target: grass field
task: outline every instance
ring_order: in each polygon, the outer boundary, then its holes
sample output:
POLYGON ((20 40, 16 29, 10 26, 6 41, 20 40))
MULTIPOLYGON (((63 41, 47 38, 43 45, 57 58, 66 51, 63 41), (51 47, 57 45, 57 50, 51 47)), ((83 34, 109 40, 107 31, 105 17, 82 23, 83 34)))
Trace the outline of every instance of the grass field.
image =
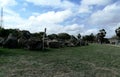
POLYGON ((64 48, 56 49, 51 49, 44 51, 39 51, 41 52, 35 51, 31 51, 20 49, 10 49, 0 48, 0 77, 120 77, 120 48, 118 47, 117 47, 106 45, 90 44, 92 45, 81 47, 64 48))

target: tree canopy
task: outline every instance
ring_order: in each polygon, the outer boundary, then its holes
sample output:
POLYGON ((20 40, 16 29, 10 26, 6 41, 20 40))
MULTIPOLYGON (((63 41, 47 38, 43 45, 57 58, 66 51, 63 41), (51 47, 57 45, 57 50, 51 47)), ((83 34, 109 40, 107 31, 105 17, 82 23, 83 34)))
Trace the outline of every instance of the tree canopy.
POLYGON ((99 33, 97 35, 98 41, 101 43, 103 43, 104 37, 106 36, 106 32, 105 29, 103 29, 99 30, 99 33))
POLYGON ((59 39, 63 40, 67 40, 71 38, 71 36, 67 33, 59 33, 58 36, 59 39))
POLYGON ((118 27, 115 31, 117 36, 120 38, 120 27, 118 27))

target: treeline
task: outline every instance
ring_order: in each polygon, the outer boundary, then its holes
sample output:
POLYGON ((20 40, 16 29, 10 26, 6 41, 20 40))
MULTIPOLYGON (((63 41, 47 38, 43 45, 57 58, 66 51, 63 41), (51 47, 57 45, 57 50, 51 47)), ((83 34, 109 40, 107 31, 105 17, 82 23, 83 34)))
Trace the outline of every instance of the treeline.
POLYGON ((12 48, 24 48, 32 50, 40 50, 46 48, 52 48, 67 47, 65 46, 69 47, 78 46, 84 46, 89 44, 85 41, 81 39, 81 35, 79 33, 77 37, 76 37, 73 35, 69 35, 68 33, 64 33, 54 34, 47 35, 46 32, 32 33, 28 32, 30 31, 15 29, 8 29, 0 28, 0 45, 1 47, 12 48))
MULTIPOLYGON (((71 35, 67 33, 65 33, 51 34, 47 35, 46 32, 32 33, 28 32, 30 31, 15 29, 8 29, 0 28, 0 45, 1 47, 14 48, 26 48, 32 50, 38 50, 46 48, 56 48, 70 46, 68 47, 80 46, 84 46, 89 44, 87 43, 101 43, 99 44, 106 43, 110 43, 109 39, 105 37, 107 33, 104 29, 99 30, 99 31, 95 36, 92 32, 90 35, 87 35, 81 36, 81 34, 77 34, 77 36, 71 35)), ((120 37, 120 27, 115 30, 117 36, 120 37)))

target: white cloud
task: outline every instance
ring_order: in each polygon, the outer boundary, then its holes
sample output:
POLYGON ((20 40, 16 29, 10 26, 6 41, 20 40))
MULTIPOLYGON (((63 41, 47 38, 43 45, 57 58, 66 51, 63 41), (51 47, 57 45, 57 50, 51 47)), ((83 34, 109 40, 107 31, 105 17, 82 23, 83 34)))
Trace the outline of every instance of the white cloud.
POLYGON ((7 7, 16 5, 18 3, 14 0, 0 0, 0 7, 7 7))
MULTIPOLYGON (((117 4, 110 4, 112 0, 83 0, 81 1, 81 5, 76 5, 71 2, 68 0, 62 0, 64 1, 58 0, 27 0, 21 5, 23 5, 21 9, 19 9, 25 11, 26 9, 26 7, 30 7, 30 5, 26 2, 30 2, 39 7, 40 6, 44 6, 43 9, 47 6, 48 7, 52 7, 53 9, 53 11, 49 11, 44 13, 33 12, 31 16, 30 16, 26 19, 22 18, 19 13, 14 12, 16 11, 11 10, 9 6, 14 6, 18 3, 14 0, 0 0, 0 6, 4 6, 5 7, 4 12, 4 28, 18 28, 22 30, 28 30, 31 32, 39 32, 44 30, 44 28, 47 28, 47 32, 48 34, 55 33, 67 32, 67 33, 75 35, 79 33, 80 33, 83 35, 87 35, 93 33, 95 33, 96 34, 101 27, 96 27, 97 24, 98 26, 103 24, 102 28, 104 28, 107 30, 108 34, 107 36, 111 36, 116 33, 114 33, 115 28, 117 28, 120 21, 120 5, 116 3, 117 4), (79 20, 79 17, 78 18, 76 21, 76 16, 81 16, 78 14, 81 14, 80 13, 88 13, 92 14, 92 15, 90 16, 92 17, 88 18, 89 23, 87 23, 87 22, 85 17, 85 20, 83 18, 83 22, 84 21, 86 21, 86 23, 82 23, 81 22, 82 20, 81 19, 79 20), (102 6, 107 6, 102 10, 100 10, 94 13, 93 14, 92 13, 93 8, 95 8, 91 5, 102 6), (54 8, 61 9, 61 7, 63 11, 54 11, 54 8), (67 23, 65 22, 66 20, 71 18, 72 15, 73 21, 67 21, 67 23), (85 29, 86 27, 87 26, 83 24, 85 24, 90 25, 87 29, 85 29), (106 25, 111 25, 111 27, 103 27, 106 25), (91 25, 95 25, 95 28, 94 26, 92 30, 91 28, 91 25), (82 24, 78 24, 78 20, 79 22, 82 24)), ((82 16, 82 14, 80 15, 82 16)), ((84 18, 84 14, 83 16, 84 18)))
POLYGON ((35 4, 36 5, 49 6, 56 6, 61 4, 61 0, 25 0, 27 1, 35 4))
POLYGON ((26 10, 26 8, 24 7, 20 10, 25 12, 26 10))
POLYGON ((28 5, 28 3, 24 2, 23 5, 25 7, 29 6, 28 5))
POLYGON ((97 34, 99 30, 96 28, 92 29, 85 30, 85 28, 83 32, 81 32, 81 35, 90 35, 91 33, 96 34, 97 34))
POLYGON ((112 2, 112 0, 82 0, 81 3, 83 5, 106 5, 112 2))
POLYGON ((64 11, 57 11, 59 12, 50 11, 46 13, 41 14, 41 15, 36 16, 32 16, 28 19, 30 20, 33 21, 36 20, 34 21, 39 21, 41 23, 47 23, 52 24, 50 23, 54 24, 63 22, 63 21, 72 16, 72 11, 70 10, 66 10, 64 11))
POLYGON ((112 0, 82 0, 81 3, 80 7, 79 8, 79 13, 91 13, 92 11, 91 10, 93 9, 92 5, 103 6, 104 6, 112 2, 112 0))
POLYGON ((66 19, 71 17, 72 13, 72 11, 70 10, 59 11, 57 12, 52 11, 45 13, 41 14, 37 14, 37 16, 31 16, 27 19, 24 19, 19 16, 20 15, 12 11, 8 10, 4 11, 7 12, 8 15, 4 17, 6 25, 5 23, 4 28, 19 28, 21 30, 28 30, 33 33, 34 32, 39 32, 44 30, 44 28, 47 28, 47 33, 49 34, 53 33, 57 33, 66 32, 70 34, 74 34, 73 35, 81 32, 84 27, 84 25, 73 24, 69 25, 60 25, 60 23, 63 23, 66 19))
POLYGON ((108 5, 103 9, 101 10, 99 10, 91 15, 89 19, 88 17, 88 24, 90 25, 94 25, 96 28, 96 25, 99 29, 103 28, 106 29, 107 33, 106 37, 110 37, 114 35, 115 35, 115 29, 119 27, 120 25, 119 26, 120 20, 120 13, 119 15, 120 11, 120 9, 119 0, 118 2, 108 5))
POLYGON ((70 34, 77 35, 77 34, 82 32, 84 28, 84 25, 73 24, 71 25, 63 26, 62 31, 62 32, 66 32, 70 34))
POLYGON ((25 12, 27 9, 28 5, 29 4, 25 2, 21 5, 22 7, 20 10, 25 12))
POLYGON ((39 15, 38 13, 38 16, 33 16, 29 17, 30 27, 31 25, 31 31, 34 32, 39 32, 44 30, 44 28, 47 28, 49 35, 51 33, 55 33, 66 32, 72 34, 78 33, 80 29, 81 31, 81 29, 85 26, 76 24, 66 25, 60 25, 60 23, 64 23, 65 20, 71 17, 72 13, 73 14, 71 10, 63 10, 65 11, 60 11, 56 12, 52 11, 45 13, 39 15))
POLYGON ((117 5, 116 3, 111 5, 106 6, 103 10, 98 11, 92 14, 89 20, 88 20, 90 24, 97 25, 107 25, 116 24, 120 22, 120 5, 117 5))
POLYGON ((47 28, 47 33, 49 34, 56 33, 60 33, 65 32, 70 34, 75 35, 81 32, 84 27, 83 25, 74 24, 63 26, 65 25, 54 24, 40 25, 41 24, 34 26, 31 27, 32 32, 39 32, 44 30, 44 28, 47 28), (36 29, 36 27, 37 27, 37 28, 36 29))
POLYGON ((74 7, 75 5, 69 1, 65 0, 64 1, 58 0, 27 0, 25 1, 35 4, 33 5, 44 6, 50 6, 56 8, 66 8, 64 9, 74 7))
POLYGON ((91 13, 91 8, 93 8, 86 5, 81 5, 79 8, 79 13, 91 13))
POLYGON ((21 18, 19 14, 13 11, 8 9, 4 9, 4 17, 3 17, 5 25, 6 24, 18 24, 26 22, 25 21, 25 19, 21 18))
MULTIPOLYGON (((4 19, 3 23, 3 27, 6 28, 20 28, 16 25, 22 24, 26 24, 27 20, 22 18, 19 14, 7 8, 3 10, 5 11, 4 12, 3 21, 4 19)), ((23 26, 23 28, 24 28, 24 27, 23 26)))

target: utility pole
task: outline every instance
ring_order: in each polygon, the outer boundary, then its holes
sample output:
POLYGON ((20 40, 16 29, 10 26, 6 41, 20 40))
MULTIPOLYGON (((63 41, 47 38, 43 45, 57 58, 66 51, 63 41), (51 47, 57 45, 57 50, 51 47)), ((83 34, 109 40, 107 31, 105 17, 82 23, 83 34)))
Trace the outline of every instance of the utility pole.
POLYGON ((1 22, 0 26, 2 29, 3 25, 3 6, 1 9, 1 17, 0 21, 1 19, 0 24, 1 22))
POLYGON ((43 51, 45 48, 44 44, 45 40, 46 30, 46 28, 45 28, 43 36, 43 51))

